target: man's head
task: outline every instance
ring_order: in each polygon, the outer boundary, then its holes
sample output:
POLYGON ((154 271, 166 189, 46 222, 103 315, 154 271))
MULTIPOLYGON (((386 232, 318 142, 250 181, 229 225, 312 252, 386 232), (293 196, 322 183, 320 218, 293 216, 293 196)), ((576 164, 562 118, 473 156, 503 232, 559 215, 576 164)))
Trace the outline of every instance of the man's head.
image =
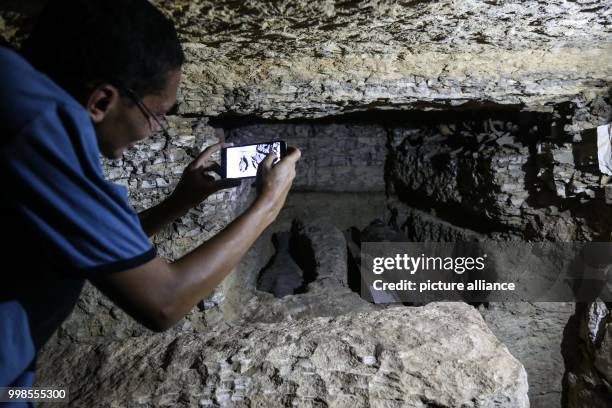
POLYGON ((38 69, 47 75, 78 100, 88 112, 95 126, 100 150, 105 157, 118 158, 131 145, 149 136, 158 125, 158 121, 150 115, 164 115, 176 103, 176 93, 180 79, 180 70, 184 60, 184 55, 172 22, 146 0, 50 0, 42 13, 36 26, 22 48, 23 55, 38 69))

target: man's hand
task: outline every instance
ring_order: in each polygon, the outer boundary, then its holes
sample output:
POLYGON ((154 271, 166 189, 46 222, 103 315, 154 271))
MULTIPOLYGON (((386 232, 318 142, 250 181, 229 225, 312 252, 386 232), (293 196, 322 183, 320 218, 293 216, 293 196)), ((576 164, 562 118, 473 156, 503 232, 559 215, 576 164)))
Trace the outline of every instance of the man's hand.
POLYGON ((240 180, 228 179, 222 179, 216 180, 209 172, 214 172, 222 176, 221 166, 210 158, 213 154, 223 148, 232 146, 232 143, 226 143, 220 142, 208 147, 194 160, 186 167, 174 191, 168 198, 172 203, 173 207, 177 208, 185 212, 194 207, 211 195, 221 190, 233 187, 240 185, 240 180))
POLYGON ((295 166, 301 155, 298 149, 290 148, 287 156, 273 166, 274 154, 268 155, 261 165, 259 175, 260 187, 258 197, 252 205, 220 232, 189 253, 170 264, 159 258, 135 268, 111 274, 103 274, 96 278, 92 278, 92 282, 105 294, 137 320, 151 329, 157 331, 167 330, 183 317, 203 298, 214 290, 239 262, 253 243, 276 217, 283 205, 295 175, 295 166))
POLYGON ((287 148, 287 155, 278 162, 273 165, 276 156, 274 152, 269 153, 258 168, 257 182, 258 192, 258 196, 256 202, 267 207, 272 215, 272 219, 275 219, 285 203, 287 195, 291 187, 296 174, 295 166, 301 155, 300 149, 291 146, 287 148))

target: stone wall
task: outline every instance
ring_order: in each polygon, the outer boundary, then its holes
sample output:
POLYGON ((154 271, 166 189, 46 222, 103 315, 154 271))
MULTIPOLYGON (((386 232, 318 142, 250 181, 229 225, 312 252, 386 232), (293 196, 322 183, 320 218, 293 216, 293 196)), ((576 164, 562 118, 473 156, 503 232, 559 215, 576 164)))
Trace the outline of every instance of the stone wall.
POLYGON ((571 407, 589 406, 595 408, 607 408, 612 406, 612 355, 612 314, 610 310, 611 305, 598 301, 580 307, 576 317, 578 331, 573 339, 577 344, 575 349, 576 353, 568 369, 567 379, 568 391, 568 402, 571 407))
MULTIPOLYGON (((488 325, 498 338, 507 345, 511 353, 519 359, 525 366, 528 375, 530 407, 537 408, 568 407, 564 402, 564 385, 565 361, 572 352, 566 344, 566 338, 568 330, 568 323, 575 312, 575 304, 568 302, 524 302, 522 303, 491 303, 479 306, 480 311, 488 325)), ((591 406, 586 404, 582 405, 574 403, 571 407, 578 408, 591 406)))
POLYGON ((102 345, 70 344, 57 348, 40 374, 63 384, 79 384, 71 389, 71 401, 73 406, 212 407, 258 406, 263 407, 324 407, 353 408, 410 406, 447 408, 466 407, 528 408, 526 375, 522 366, 490 332, 481 317, 471 306, 439 303, 420 308, 394 308, 382 312, 350 313, 339 316, 302 319, 297 321, 285 320, 274 324, 252 323, 222 327, 217 330, 198 333, 166 333, 153 337, 136 337, 120 340, 110 340, 102 345))
MULTIPOLYGON (((612 212, 606 203, 604 189, 600 184, 594 128, 612 119, 609 96, 590 101, 556 105, 552 114, 512 113, 488 113, 484 116, 472 115, 447 120, 442 116, 436 125, 391 127, 386 179, 388 186, 388 222, 402 231, 409 240, 420 241, 506 240, 565 241, 609 241, 612 228, 612 212)), ((481 311, 492 330, 525 365, 529 378, 531 407, 569 407, 606 406, 612 399, 605 381, 594 375, 587 362, 593 360, 592 351, 582 360, 584 364, 564 381, 563 366, 569 371, 574 364, 566 365, 574 349, 567 344, 577 331, 572 317, 576 311, 572 303, 516 303, 483 305, 481 311)), ((593 350, 585 346, 577 350, 593 350)))
MULTIPOLYGON (((601 98, 596 105, 598 114, 590 117, 590 130, 574 130, 587 125, 583 122, 578 127, 576 118, 565 125, 557 118, 562 112, 556 111, 551 115, 523 113, 496 114, 492 112, 453 118, 452 122, 422 127, 396 127, 391 129, 387 180, 392 198, 390 204, 394 222, 400 228, 411 229, 412 212, 416 209, 461 228, 503 239, 514 238, 537 240, 607 240, 612 230, 612 216, 605 202, 597 161, 597 151, 594 128, 612 117, 608 98, 601 98)), ((575 110, 573 118, 585 116, 581 111, 575 110)))

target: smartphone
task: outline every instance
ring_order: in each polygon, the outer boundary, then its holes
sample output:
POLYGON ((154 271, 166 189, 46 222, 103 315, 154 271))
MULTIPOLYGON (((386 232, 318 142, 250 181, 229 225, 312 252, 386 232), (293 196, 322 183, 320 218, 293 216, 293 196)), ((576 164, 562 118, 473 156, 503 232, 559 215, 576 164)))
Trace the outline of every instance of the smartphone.
POLYGON ((255 177, 259 165, 272 150, 276 155, 275 163, 286 155, 286 145, 285 141, 279 140, 275 141, 263 142, 229 147, 221 149, 221 159, 224 178, 238 179, 255 177))

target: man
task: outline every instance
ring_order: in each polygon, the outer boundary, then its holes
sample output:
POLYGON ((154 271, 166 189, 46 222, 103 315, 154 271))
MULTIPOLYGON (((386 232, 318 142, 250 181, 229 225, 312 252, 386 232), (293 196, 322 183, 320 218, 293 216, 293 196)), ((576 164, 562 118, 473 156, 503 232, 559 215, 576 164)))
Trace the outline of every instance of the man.
POLYGON ((138 216, 127 202, 126 188, 104 180, 98 154, 118 159, 128 147, 148 137, 175 103, 184 58, 173 24, 145 0, 53 0, 47 5, 31 35, 22 48, 22 55, 0 46, 0 174, 4 196, 0 206, 6 240, 0 250, 4 264, 0 289, 0 386, 31 386, 36 353, 73 309, 86 278, 141 324, 158 332, 171 327, 222 281, 281 210, 295 175, 295 166, 301 152, 291 147, 286 157, 273 166, 274 154, 268 155, 260 167, 258 196, 250 207, 217 235, 172 264, 159 258, 147 237, 213 193, 236 184, 226 180, 217 181, 208 173, 219 168, 209 157, 225 145, 221 143, 210 147, 188 166, 170 198, 138 216))

